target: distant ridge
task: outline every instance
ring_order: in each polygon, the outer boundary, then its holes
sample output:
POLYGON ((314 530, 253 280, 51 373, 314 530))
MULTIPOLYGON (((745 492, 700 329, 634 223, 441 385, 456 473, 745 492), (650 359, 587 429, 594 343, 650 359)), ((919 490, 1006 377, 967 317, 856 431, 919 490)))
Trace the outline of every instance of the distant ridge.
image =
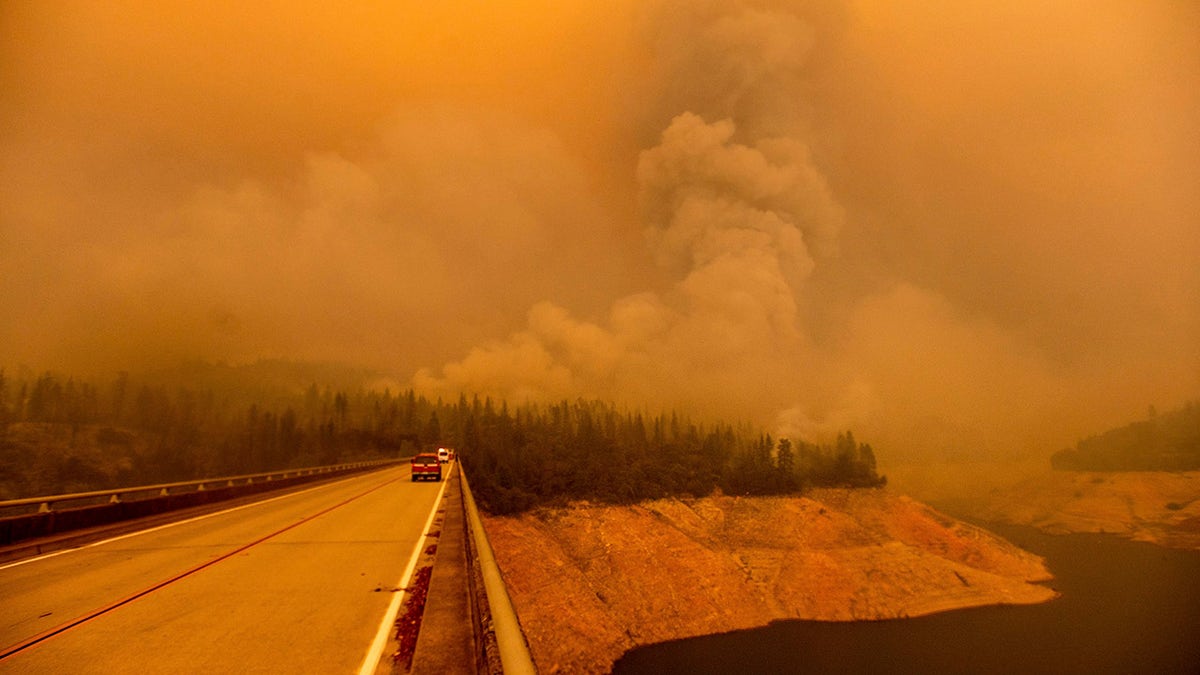
POLYGON ((1200 469, 1200 405, 1189 401, 1182 408, 1159 414, 1152 407, 1145 419, 1079 441, 1074 449, 1064 449, 1051 456, 1052 467, 1059 470, 1119 471, 1187 471, 1200 469))

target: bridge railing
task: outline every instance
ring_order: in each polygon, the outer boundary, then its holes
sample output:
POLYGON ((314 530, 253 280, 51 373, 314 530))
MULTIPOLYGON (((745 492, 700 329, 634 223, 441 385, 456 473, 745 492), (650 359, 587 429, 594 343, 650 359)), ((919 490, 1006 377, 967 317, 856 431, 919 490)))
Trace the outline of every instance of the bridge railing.
POLYGON ((0 546, 28 539, 47 536, 99 525, 109 525, 118 522, 267 491, 336 476, 379 468, 405 461, 401 459, 383 459, 214 478, 0 501, 0 546))
POLYGON ((36 511, 43 513, 63 509, 59 507, 76 508, 101 502, 116 503, 132 499, 158 497, 194 491, 202 491, 216 487, 230 487, 297 477, 336 473, 383 466, 396 463, 402 460, 389 459, 354 462, 332 465, 291 469, 234 476, 102 490, 0 501, 0 516, 19 515, 23 508, 27 513, 31 507, 36 506, 36 511))
POLYGON ((533 662, 529 648, 482 522, 478 509, 468 483, 466 473, 459 468, 468 533, 472 571, 471 578, 481 580, 486 603, 477 603, 478 622, 477 629, 482 649, 480 672, 514 675, 534 675, 538 672, 533 662))

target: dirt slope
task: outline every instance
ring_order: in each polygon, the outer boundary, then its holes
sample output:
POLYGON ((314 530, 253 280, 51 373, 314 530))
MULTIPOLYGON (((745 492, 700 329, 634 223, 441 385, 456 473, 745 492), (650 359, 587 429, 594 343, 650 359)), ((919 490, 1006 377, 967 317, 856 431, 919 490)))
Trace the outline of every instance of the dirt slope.
POLYGON ((981 529, 951 519, 916 501, 881 490, 822 490, 803 497, 771 498, 712 497, 694 500, 662 500, 626 507, 580 504, 513 517, 487 518, 486 527, 541 672, 606 672, 616 658, 633 646, 763 625, 775 619, 796 618, 837 621, 905 617, 965 607, 1003 603, 1037 603, 1055 596, 1051 589, 1031 583, 1051 577, 1040 559, 981 529))
POLYGON ((982 505, 972 510, 972 515, 987 520, 1035 526, 1051 533, 1082 532, 1097 532, 1118 534, 1132 539, 1181 548, 1200 549, 1200 472, 1092 472, 1047 471, 1013 486, 992 492, 982 505))

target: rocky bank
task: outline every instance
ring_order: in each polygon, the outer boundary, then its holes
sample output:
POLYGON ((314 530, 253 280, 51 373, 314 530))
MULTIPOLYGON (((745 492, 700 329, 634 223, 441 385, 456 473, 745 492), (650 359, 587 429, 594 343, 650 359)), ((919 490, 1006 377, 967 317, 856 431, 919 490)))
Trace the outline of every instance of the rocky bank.
POLYGON ((1041 559, 980 528, 950 518, 917 501, 882 490, 818 490, 801 497, 711 497, 700 499, 665 499, 632 506, 600 506, 581 503, 562 508, 545 508, 516 517, 488 517, 485 525, 540 670, 544 673, 607 672, 616 658, 632 647, 680 638, 761 626, 779 618, 842 621, 898 618, 981 605, 1038 603, 1054 597, 1054 591, 1036 583, 1051 578, 1041 559))

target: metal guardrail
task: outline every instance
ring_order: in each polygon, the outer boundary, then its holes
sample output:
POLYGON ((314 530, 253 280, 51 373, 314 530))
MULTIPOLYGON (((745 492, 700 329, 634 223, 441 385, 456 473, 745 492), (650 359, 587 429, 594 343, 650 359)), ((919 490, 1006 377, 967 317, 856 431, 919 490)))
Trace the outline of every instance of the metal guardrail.
POLYGON ((45 513, 55 511, 55 505, 89 503, 121 503, 124 496, 142 495, 146 498, 162 497, 189 492, 198 492, 217 487, 232 487, 297 477, 357 470, 398 463, 403 459, 387 459, 356 462, 343 464, 283 470, 236 476, 102 490, 0 501, 0 515, 10 511, 20 511, 22 507, 37 506, 36 512, 45 513))
POLYGON ((520 625, 485 530, 465 474, 460 464, 459 472, 467 519, 467 526, 478 560, 489 612, 504 675, 534 675, 538 672, 533 662, 529 647, 520 625))

